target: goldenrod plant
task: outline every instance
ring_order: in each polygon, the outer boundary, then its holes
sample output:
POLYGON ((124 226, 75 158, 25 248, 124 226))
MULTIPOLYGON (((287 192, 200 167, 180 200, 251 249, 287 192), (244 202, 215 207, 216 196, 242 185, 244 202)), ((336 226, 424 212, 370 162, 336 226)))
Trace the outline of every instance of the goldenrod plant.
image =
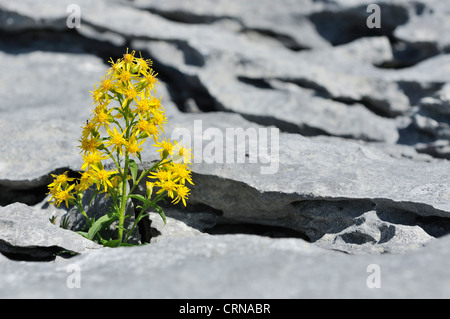
POLYGON ((190 192, 187 183, 193 184, 190 167, 192 156, 191 150, 187 149, 175 141, 162 137, 167 119, 160 98, 156 98, 157 75, 151 67, 152 61, 135 56, 135 50, 128 54, 128 49, 124 57, 115 61, 111 60, 111 67, 92 92, 94 109, 91 116, 82 127, 80 146, 83 161, 79 178, 68 177, 68 172, 54 176, 54 181, 48 185, 50 197, 49 202, 58 206, 64 202, 67 207, 75 205, 81 214, 86 218, 88 229, 80 234, 101 244, 112 247, 126 245, 129 237, 139 221, 147 215, 146 211, 151 207, 166 221, 164 213, 158 203, 168 196, 174 204, 181 202, 185 205, 190 192), (100 192, 112 197, 112 206, 109 213, 95 220, 87 215, 82 204, 83 195, 89 188, 94 190, 93 200, 100 192), (141 153, 144 147, 143 143, 150 138, 161 157, 151 168, 143 170, 139 175, 136 159, 142 162, 141 153), (131 199, 139 200, 142 204, 136 207, 141 210, 130 229, 124 228, 126 204, 131 199), (101 238, 100 230, 110 227, 115 221, 117 225, 117 238, 101 238), (146 195, 132 193, 138 184, 146 179, 146 195), (108 160, 113 163, 110 170, 103 163, 108 160))

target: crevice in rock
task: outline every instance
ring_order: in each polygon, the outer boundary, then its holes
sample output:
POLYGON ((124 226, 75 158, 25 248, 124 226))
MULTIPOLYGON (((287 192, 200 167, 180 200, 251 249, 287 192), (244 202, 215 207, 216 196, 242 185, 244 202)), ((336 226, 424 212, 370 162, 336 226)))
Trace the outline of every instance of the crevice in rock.
POLYGON ((273 238, 300 238, 309 242, 311 240, 303 233, 289 228, 278 226, 267 225, 255 223, 224 223, 222 224, 218 224, 211 228, 205 230, 207 234, 213 235, 236 234, 248 234, 261 236, 273 238))
POLYGON ((370 13, 367 12, 367 5, 362 5, 341 9, 328 9, 310 14, 309 18, 320 35, 334 46, 344 44, 363 37, 384 36, 392 37, 395 28, 406 23, 409 19, 410 12, 404 6, 388 3, 379 3, 380 11, 386 14, 382 15, 382 28, 369 28, 366 23, 370 13))
POLYGON ((219 23, 222 21, 233 21, 240 28, 239 32, 245 35, 250 35, 254 34, 260 37, 277 42, 288 49, 294 51, 307 50, 311 48, 300 45, 295 39, 288 35, 280 33, 270 29, 258 28, 253 28, 248 26, 240 19, 236 17, 225 15, 218 16, 216 15, 198 14, 191 12, 180 10, 163 10, 155 8, 146 8, 145 10, 171 21, 179 23, 192 24, 214 24, 219 23))
POLYGON ((430 216, 426 217, 422 216, 418 216, 416 219, 416 223, 430 235, 437 238, 450 234, 450 219, 442 217, 434 216, 430 216))
POLYGON ((171 67, 158 63, 161 68, 161 79, 168 84, 170 97, 173 102, 177 105, 178 109, 182 112, 189 112, 190 110, 189 101, 193 101, 201 112, 211 112, 220 111, 222 108, 219 102, 210 94, 205 86, 201 82, 197 76, 188 76, 171 67))
POLYGON ((419 245, 429 241, 432 237, 437 238, 450 233, 450 220, 447 216, 447 212, 437 209, 430 205, 418 202, 395 201, 387 198, 320 198, 313 195, 301 195, 293 193, 267 192, 262 192, 242 182, 220 178, 209 175, 203 175, 195 174, 196 187, 200 192, 193 192, 191 200, 195 203, 206 203, 213 206, 217 209, 223 210, 224 214, 217 219, 217 225, 221 225, 211 231, 211 233, 242 232, 258 232, 252 229, 252 224, 280 227, 295 231, 297 235, 302 234, 311 242, 332 249, 346 245, 348 250, 357 249, 367 249, 371 246, 382 245, 384 250, 400 251, 409 249, 409 245, 419 245), (214 189, 213 194, 206 194, 204 189, 214 189), (235 230, 231 224, 238 225, 235 230), (217 194, 227 194, 221 197, 217 194))
POLYGON ((266 80, 262 78, 253 78, 242 76, 237 76, 237 80, 245 84, 253 86, 260 89, 273 89, 273 86, 266 80))
POLYGON ((408 68, 435 56, 439 54, 439 50, 434 43, 410 43, 389 37, 391 44, 392 49, 393 59, 379 64, 374 64, 374 67, 381 69, 391 69, 398 70, 408 68))
POLYGON ((340 235, 340 237, 345 243, 350 244, 354 244, 361 245, 366 244, 368 243, 373 244, 377 243, 377 240, 373 237, 368 234, 358 231, 353 231, 355 232, 351 232, 340 235))
POLYGON ((18 261, 24 261, 45 262, 54 261, 58 257, 67 258, 71 258, 77 255, 77 254, 66 249, 56 246, 45 247, 37 246, 20 247, 14 246, 0 239, 0 253, 6 257, 11 260, 18 261))
POLYGON ((119 56, 123 56, 123 47, 115 45, 108 41, 99 40, 83 36, 74 29, 66 29, 62 30, 44 29, 29 30, 18 32, 10 31, 12 32, 0 31, 0 49, 6 53, 17 54, 30 52, 38 50, 41 51, 58 52, 78 54, 84 54, 89 53, 97 56, 107 63, 111 57, 119 56))
POLYGON ((420 105, 420 100, 427 96, 431 96, 442 88, 446 84, 442 82, 429 82, 425 84, 424 83, 420 83, 416 81, 398 81, 397 83, 399 87, 407 97, 411 106, 415 106, 420 105))
MULTIPOLYGON (((332 136, 329 133, 319 128, 313 127, 303 123, 297 125, 293 123, 278 119, 272 116, 257 115, 249 114, 239 113, 243 118, 249 121, 260 125, 267 126, 274 126, 278 128, 283 132, 300 134, 304 136, 332 136)), ((339 136, 344 138, 347 136, 339 136)))
POLYGON ((240 32, 243 34, 250 35, 255 34, 260 37, 266 38, 269 40, 274 40, 282 45, 288 49, 296 52, 306 50, 310 50, 311 48, 300 45, 295 39, 288 35, 277 32, 272 30, 259 28, 249 28, 242 24, 242 29, 240 32))
MULTIPOLYGON (((277 78, 278 81, 295 84, 301 88, 306 89, 313 90, 316 96, 325 99, 346 104, 350 106, 354 104, 360 104, 373 113, 378 116, 390 118, 394 118, 400 114, 389 110, 389 106, 387 105, 388 101, 377 100, 369 96, 365 96, 360 99, 354 99, 349 97, 343 96, 333 96, 326 88, 315 82, 308 79, 302 78, 277 78)), ((256 83, 263 80, 252 79, 252 81, 247 80, 249 84, 253 81, 257 81, 256 83)))
POLYGON ((196 13, 184 10, 164 10, 153 7, 151 8, 141 8, 153 14, 155 14, 173 22, 183 23, 188 24, 211 24, 218 21, 223 20, 237 20, 235 17, 223 15, 219 16, 215 15, 201 14, 196 14, 196 13))
MULTIPOLYGON (((31 52, 37 50, 78 54, 92 54, 99 57, 108 67, 110 59, 115 60, 123 56, 123 47, 130 47, 130 41, 138 38, 130 39, 125 41, 124 45, 116 45, 107 40, 98 40, 83 36, 74 29, 64 30, 40 29, 19 32, 21 33, 0 31, 0 50, 12 54, 17 54, 31 52)), ((200 110, 204 112, 217 111, 217 102, 209 93, 196 76, 188 76, 173 67, 168 66, 154 58, 147 50, 141 49, 143 56, 150 56, 154 63, 158 65, 158 76, 160 80, 168 84, 170 97, 182 112, 188 111, 187 101, 193 100, 200 110)), ((196 50, 183 41, 174 40, 169 42, 177 46, 183 53, 186 64, 200 67, 204 65, 204 60, 202 55, 196 50)), ((85 22, 86 26, 94 28, 96 32, 102 33, 111 31, 95 26, 85 22)))

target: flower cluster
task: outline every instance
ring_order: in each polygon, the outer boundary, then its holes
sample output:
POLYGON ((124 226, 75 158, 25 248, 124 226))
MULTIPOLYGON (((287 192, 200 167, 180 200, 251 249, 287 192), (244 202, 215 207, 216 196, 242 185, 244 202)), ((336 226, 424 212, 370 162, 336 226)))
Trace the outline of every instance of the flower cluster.
POLYGON ((179 144, 166 139, 161 139, 167 119, 160 98, 156 97, 157 74, 152 70, 152 61, 136 57, 134 51, 129 54, 128 49, 124 57, 115 61, 111 60, 111 67, 92 92, 94 111, 82 128, 80 147, 83 160, 81 176, 74 183, 70 184, 75 179, 67 177, 67 172, 57 176, 49 186, 51 196, 50 201, 58 206, 63 202, 67 205, 77 203, 80 194, 95 185, 97 192, 105 192, 120 202, 119 211, 126 206, 123 202, 133 197, 130 193, 126 194, 126 184, 131 178, 133 183, 131 190, 146 176, 147 195, 145 199, 140 198, 143 202, 147 201, 149 206, 153 206, 165 196, 169 196, 174 204, 182 201, 185 206, 189 191, 186 182, 192 184, 190 167, 192 156, 190 151, 179 144), (140 160, 144 142, 150 138, 161 155, 161 160, 150 169, 144 170, 145 176, 136 177, 136 163, 133 158, 140 160), (105 169, 104 160, 112 160, 116 167, 112 169, 105 169), (151 198, 154 187, 156 190, 156 200, 151 198))
POLYGON ((67 171, 62 174, 58 175, 51 174, 54 179, 52 183, 48 185, 49 190, 49 194, 51 194, 50 201, 59 207, 62 202, 65 202, 66 206, 69 207, 69 200, 74 200, 75 198, 72 193, 75 185, 69 185, 69 183, 75 179, 73 178, 69 178, 67 171))

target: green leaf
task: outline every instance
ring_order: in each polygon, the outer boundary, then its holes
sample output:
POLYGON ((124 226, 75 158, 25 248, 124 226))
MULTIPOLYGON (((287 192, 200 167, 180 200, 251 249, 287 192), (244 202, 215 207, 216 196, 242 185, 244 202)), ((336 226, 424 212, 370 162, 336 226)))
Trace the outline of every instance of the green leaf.
POLYGON ((88 206, 90 207, 95 199, 99 192, 99 189, 95 189, 91 199, 88 206))
POLYGON ((143 195, 137 194, 130 194, 129 197, 140 200, 141 201, 144 203, 148 203, 148 201, 143 195))
POLYGON ((112 221, 112 219, 114 219, 107 215, 104 215, 97 220, 95 222, 91 227, 88 232, 87 237, 88 239, 93 240, 94 237, 97 233, 99 231, 102 229, 104 224, 112 221))
POLYGON ((136 182, 137 174, 138 167, 136 163, 133 159, 130 159, 128 164, 133 180, 134 184, 136 182))
POLYGON ((84 231, 77 231, 77 233, 84 237, 90 239, 88 237, 88 233, 84 231))
POLYGON ((161 217, 163 220, 165 225, 167 223, 166 219, 165 214, 162 208, 158 205, 151 203, 151 205, 161 217))
POLYGON ((137 218, 136 219, 135 223, 137 224, 138 223, 142 220, 142 218, 149 216, 149 215, 148 213, 142 214, 143 213, 139 214, 137 218))
POLYGON ((118 247, 121 243, 120 244, 120 239, 114 239, 116 240, 111 240, 103 242, 103 246, 108 247, 118 247))

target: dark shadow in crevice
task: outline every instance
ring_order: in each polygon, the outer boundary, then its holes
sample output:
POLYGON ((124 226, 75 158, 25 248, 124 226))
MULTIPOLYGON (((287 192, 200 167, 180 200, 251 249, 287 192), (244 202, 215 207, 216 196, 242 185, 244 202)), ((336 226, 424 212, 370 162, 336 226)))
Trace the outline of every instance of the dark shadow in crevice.
POLYGON ((392 49, 393 58, 392 60, 383 62, 379 64, 374 64, 375 67, 381 69, 392 69, 397 70, 409 68, 416 65, 421 62, 433 57, 441 53, 434 43, 409 43, 389 37, 392 49))
POLYGON ((77 54, 92 54, 99 57, 107 64, 111 57, 122 57, 124 50, 124 46, 117 46, 108 41, 103 41, 85 37, 77 32, 76 29, 65 29, 61 31, 49 29, 41 29, 37 30, 26 30, 18 32, 10 32, 0 31, 0 50, 7 53, 14 54, 21 54, 35 51, 54 52, 77 54))
POLYGON ((154 8, 145 8, 141 8, 141 9, 160 16, 164 18, 173 22, 183 23, 188 24, 211 24, 221 20, 237 20, 233 17, 224 15, 222 16, 203 14, 197 14, 189 11, 183 10, 176 10, 178 9, 170 10, 165 10, 154 8))
POLYGON ((426 232, 431 236, 438 238, 450 234, 450 219, 441 217, 433 216, 426 217, 422 216, 418 216, 416 219, 416 224, 422 228, 426 232))
POLYGON ((269 84, 265 79, 259 78, 251 78, 243 76, 237 76, 237 80, 248 85, 254 86, 254 87, 262 89, 273 89, 272 85, 269 84))
POLYGON ((274 126, 278 128, 283 132, 290 133, 299 134, 303 136, 331 136, 331 134, 321 129, 314 127, 308 125, 304 123, 298 125, 293 123, 278 119, 272 116, 268 116, 247 114, 239 113, 243 118, 249 121, 260 125, 267 126, 274 126))
POLYGON ((266 225, 254 223, 237 223, 235 224, 219 224, 211 228, 205 230, 207 234, 213 235, 236 234, 244 234, 255 235, 273 238, 300 238, 309 242, 311 240, 303 233, 298 231, 283 227, 277 226, 266 225))
POLYGON ((54 261, 58 257, 64 258, 66 259, 74 257, 78 254, 57 246, 42 247, 38 246, 20 247, 14 246, 0 239, 0 253, 4 256, 11 260, 15 261, 40 262, 45 262, 54 261))
POLYGON ((409 105, 414 106, 420 105, 420 100, 425 97, 432 95, 441 89, 445 83, 441 82, 429 82, 425 84, 422 84, 416 81, 398 81, 397 83, 399 87, 409 99, 409 105))
POLYGON ((279 33, 272 30, 259 28, 250 28, 243 25, 241 32, 242 34, 246 34, 251 35, 251 33, 257 34, 259 37, 266 38, 269 40, 275 40, 286 48, 292 51, 297 52, 312 49, 309 47, 303 46, 298 43, 295 39, 288 35, 279 33))
POLYGON ((312 13, 309 17, 310 21, 314 24, 317 31, 321 36, 335 46, 345 44, 357 39, 364 37, 387 36, 391 38, 396 27, 406 23, 409 19, 409 14, 408 9, 403 6, 389 3, 380 3, 379 6, 382 13, 380 28, 369 28, 367 25, 367 20, 371 13, 367 11, 367 5, 362 5, 341 9, 326 9, 322 11, 312 13))

